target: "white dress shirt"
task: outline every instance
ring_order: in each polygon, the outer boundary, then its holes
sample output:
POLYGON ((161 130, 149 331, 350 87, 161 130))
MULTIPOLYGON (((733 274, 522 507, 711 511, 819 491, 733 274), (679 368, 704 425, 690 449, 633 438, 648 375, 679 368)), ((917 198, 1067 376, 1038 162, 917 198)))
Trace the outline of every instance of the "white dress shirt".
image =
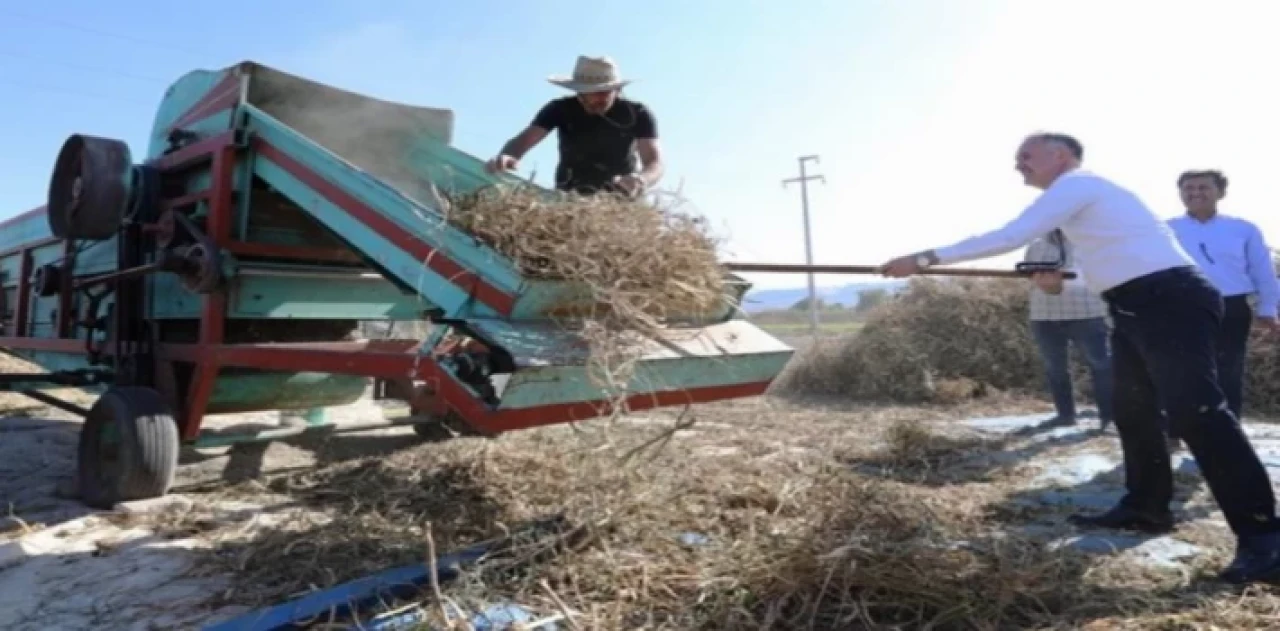
POLYGON ((1003 227, 935 250, 940 264, 950 264, 996 256, 1013 251, 1058 227, 1075 248, 1081 277, 1090 289, 1099 294, 1133 279, 1170 268, 1195 265, 1194 261, 1183 249, 1168 224, 1160 218, 1134 193, 1090 171, 1076 169, 1062 175, 1019 215, 1003 227))
POLYGON ((1204 222, 1187 214, 1168 221, 1183 247, 1193 258, 1205 274, 1224 296, 1256 294, 1258 316, 1276 317, 1280 293, 1271 253, 1260 230, 1249 220, 1223 215, 1219 213, 1204 222))

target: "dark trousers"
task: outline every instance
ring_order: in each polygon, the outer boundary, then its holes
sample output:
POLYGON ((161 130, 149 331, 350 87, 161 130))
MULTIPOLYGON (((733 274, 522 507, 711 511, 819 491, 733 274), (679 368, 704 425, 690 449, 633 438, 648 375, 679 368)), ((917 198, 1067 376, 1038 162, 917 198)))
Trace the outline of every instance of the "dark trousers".
POLYGON ((1124 453, 1127 493, 1121 503, 1135 509, 1166 512, 1173 496, 1173 474, 1162 427, 1161 410, 1165 410, 1173 428, 1189 448, 1229 525, 1239 537, 1280 531, 1271 483, 1266 470, 1242 430, 1217 379, 1217 344, 1225 310, 1222 296, 1195 267, 1183 267, 1150 274, 1103 292, 1113 317, 1112 345, 1115 421, 1124 453))
POLYGON ((1032 333, 1044 362, 1047 382, 1058 416, 1065 419, 1074 419, 1076 415, 1073 385, 1069 369, 1069 344, 1073 344, 1083 357, 1089 368, 1093 386, 1094 396, 1100 419, 1108 422, 1114 418, 1112 411, 1112 375, 1108 344, 1108 327, 1104 317, 1069 320, 1032 320, 1031 325, 1032 333))
POLYGON ((1224 315, 1218 338, 1218 360, 1219 382, 1224 391, 1229 406, 1238 419, 1242 416, 1246 350, 1254 315, 1245 295, 1229 296, 1224 299, 1224 315))
MULTIPOLYGON (((1242 412, 1244 393, 1244 381, 1247 345, 1254 317, 1246 295, 1237 295, 1224 298, 1224 311, 1217 337, 1217 354, 1218 380, 1226 398, 1229 407, 1238 419, 1242 418, 1242 412)), ((1172 438, 1179 438, 1178 432, 1166 418, 1165 423, 1166 433, 1172 438)))

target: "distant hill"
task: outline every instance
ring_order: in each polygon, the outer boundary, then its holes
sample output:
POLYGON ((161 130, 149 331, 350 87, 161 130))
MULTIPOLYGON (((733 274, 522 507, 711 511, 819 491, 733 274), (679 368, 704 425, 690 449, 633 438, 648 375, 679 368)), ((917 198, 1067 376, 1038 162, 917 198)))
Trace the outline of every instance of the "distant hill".
MULTIPOLYGON (((746 294, 743 306, 744 310, 749 313, 772 310, 786 309, 808 296, 807 287, 802 286, 797 288, 752 290, 746 294)), ((816 291, 820 299, 829 304, 840 304, 851 307, 857 304, 860 292, 870 289, 887 289, 895 291, 905 286, 907 281, 880 281, 855 283, 834 287, 817 287, 816 291)))

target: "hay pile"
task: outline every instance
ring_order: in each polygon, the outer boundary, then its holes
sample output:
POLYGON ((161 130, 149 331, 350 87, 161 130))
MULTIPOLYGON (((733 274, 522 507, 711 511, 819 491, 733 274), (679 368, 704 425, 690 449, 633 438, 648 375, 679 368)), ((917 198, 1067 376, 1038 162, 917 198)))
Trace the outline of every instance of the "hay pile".
MULTIPOLYGON (((927 435, 906 411, 875 411, 841 415, 744 406, 737 415, 716 418, 737 426, 732 430, 688 434, 647 463, 620 466, 618 456, 645 439, 641 432, 616 446, 589 445, 566 427, 516 434, 495 441, 463 440, 271 479, 265 485, 307 511, 264 531, 233 524, 211 535, 217 542, 197 567, 209 572, 234 571, 237 580, 225 595, 233 604, 267 604, 401 563, 421 562, 553 516, 566 526, 466 572, 463 580, 413 599, 435 615, 446 606, 477 612, 502 602, 517 603, 539 617, 564 616, 560 629, 637 629, 1080 628, 1089 621, 1129 619, 1127 628, 1189 628, 1178 623, 1211 623, 1242 629, 1275 612, 1279 597, 1263 594, 1242 606, 1229 594, 1214 602, 1177 571, 1152 575, 1108 559, 1052 549, 992 519, 1013 492, 998 471, 979 483, 956 478, 947 485, 922 485, 903 480, 923 465, 953 470, 988 448, 969 442, 944 455, 946 440, 927 435), (875 449, 876 428, 888 424, 891 445, 875 449), (875 460, 878 473, 861 473, 852 462, 875 460)), ((275 508, 254 514, 282 516, 275 508)))
POLYGON ((589 348, 592 379, 614 398, 624 398, 642 338, 672 336, 664 326, 673 321, 709 317, 730 305, 717 252, 720 240, 710 233, 705 218, 680 209, 682 202, 656 203, 609 194, 591 196, 547 191, 526 185, 484 187, 468 194, 440 196, 446 220, 512 261, 527 278, 565 282, 577 288, 575 295, 566 296, 548 315, 585 337, 589 348))
POLYGON ((1270 414, 1280 414, 1280 336, 1255 329, 1251 334, 1247 356, 1244 403, 1246 415, 1251 411, 1270 414))
POLYGON ((705 218, 677 210, 679 202, 666 206, 612 194, 587 196, 570 193, 550 193, 528 186, 493 186, 450 198, 445 213, 448 221, 508 258, 528 277, 543 280, 559 280, 580 285, 589 292, 587 317, 612 317, 658 322, 671 317, 696 316, 724 308, 724 281, 716 251, 721 241, 710 233, 705 218))
MULTIPOLYGON (((870 314, 864 327, 832 344, 823 344, 797 358, 774 386, 779 394, 835 396, 851 400, 910 403, 945 403, 992 395, 995 391, 1048 398, 1041 359, 1031 336, 1027 313, 1027 283, 1012 280, 915 278, 898 298, 878 306, 870 314)), ((1254 329, 1247 358, 1246 405, 1249 411, 1265 414, 1280 413, 1280 337, 1254 329)), ((1086 365, 1072 348, 1072 371, 1078 396, 1088 397, 1092 389, 1086 365)))
POLYGON ((775 390, 782 394, 812 394, 836 396, 863 401, 930 402, 946 403, 987 394, 992 390, 1034 390, 1040 388, 1042 371, 1027 323, 1027 284, 1008 280, 915 278, 897 298, 875 308, 859 332, 842 337, 837 343, 817 345, 792 363, 776 383, 775 390))

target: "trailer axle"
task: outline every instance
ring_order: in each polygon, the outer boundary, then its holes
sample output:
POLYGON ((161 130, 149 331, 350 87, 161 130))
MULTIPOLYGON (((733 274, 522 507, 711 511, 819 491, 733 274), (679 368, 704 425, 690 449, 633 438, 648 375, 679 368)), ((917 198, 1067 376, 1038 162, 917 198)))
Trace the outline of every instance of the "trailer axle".
POLYGON ((16 373, 0 374, 0 390, 15 390, 17 385, 35 384, 54 385, 72 387, 80 387, 111 383, 112 376, 100 370, 84 369, 68 371, 58 371, 47 373, 16 373))

